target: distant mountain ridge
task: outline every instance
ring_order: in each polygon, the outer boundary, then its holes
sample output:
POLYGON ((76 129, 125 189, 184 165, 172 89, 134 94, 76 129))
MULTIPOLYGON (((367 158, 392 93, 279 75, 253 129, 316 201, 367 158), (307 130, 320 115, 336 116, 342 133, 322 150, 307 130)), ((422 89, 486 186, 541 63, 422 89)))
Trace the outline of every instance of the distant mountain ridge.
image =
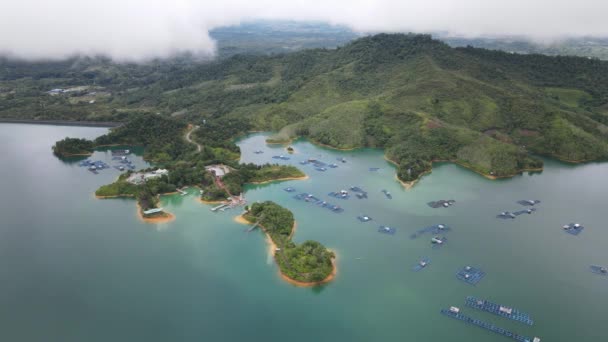
POLYGON ((110 63, 65 63, 53 68, 48 65, 10 67, 10 63, 4 63, 0 77, 0 116, 92 120, 126 120, 145 112, 158 113, 202 125, 195 138, 204 145, 231 148, 230 138, 251 130, 279 130, 274 141, 287 141, 298 136, 306 136, 316 142, 338 148, 385 147, 387 156, 399 166, 398 176, 403 181, 410 182, 431 169, 432 161, 447 160, 457 162, 489 177, 509 176, 524 170, 541 168, 543 163, 532 155, 539 154, 575 162, 607 159, 608 150, 608 62, 575 57, 551 57, 540 55, 520 55, 474 48, 453 48, 427 35, 379 34, 361 38, 336 49, 313 49, 270 56, 252 56, 238 55, 208 63, 195 63, 184 61, 144 65, 117 65, 110 63), (84 85, 92 87, 83 94, 46 95, 43 91, 60 86, 84 85), (95 99, 94 103, 74 100, 82 97, 95 99), (89 95, 94 90, 107 96, 89 95))

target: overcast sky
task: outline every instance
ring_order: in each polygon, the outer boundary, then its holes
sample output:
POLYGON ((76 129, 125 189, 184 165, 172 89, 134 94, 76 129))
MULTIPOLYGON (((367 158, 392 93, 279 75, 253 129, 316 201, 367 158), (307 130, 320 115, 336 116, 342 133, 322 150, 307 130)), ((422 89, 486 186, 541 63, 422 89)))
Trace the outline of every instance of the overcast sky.
POLYGON ((166 57, 178 52, 190 51, 199 54, 213 54, 215 46, 207 31, 215 27, 234 24, 247 19, 274 19, 319 20, 346 25, 358 31, 418 32, 447 31, 453 34, 472 36, 487 35, 523 35, 532 39, 547 41, 569 36, 608 36, 608 0, 360 0, 182 0, 0 0, 0 52, 29 59, 62 58, 78 53, 91 55, 104 54, 119 60, 140 60, 155 57, 166 57))

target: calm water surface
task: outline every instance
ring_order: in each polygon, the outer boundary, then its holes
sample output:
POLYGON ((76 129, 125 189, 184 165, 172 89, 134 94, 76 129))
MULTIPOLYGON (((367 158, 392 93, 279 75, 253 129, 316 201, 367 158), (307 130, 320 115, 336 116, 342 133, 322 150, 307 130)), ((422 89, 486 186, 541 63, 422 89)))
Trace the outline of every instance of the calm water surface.
MULTIPOLYGON (((244 233, 246 227, 232 221, 239 211, 215 213, 196 201, 195 190, 188 196, 164 196, 163 206, 178 217, 173 223, 152 225, 138 221, 133 200, 98 200, 93 197, 94 189, 117 178, 118 170, 105 170, 96 176, 77 166, 77 162, 60 160, 50 153, 53 142, 66 136, 94 138, 107 130, 100 128, 0 124, 0 149, 5 160, 0 170, 2 196, 0 234, 0 341, 226 341, 462 341, 497 342, 510 340, 440 315, 438 310, 455 304, 467 314, 527 336, 539 336, 544 341, 607 341, 605 308, 608 303, 608 280, 587 271, 590 264, 608 265, 608 230, 605 224, 608 181, 608 164, 565 165, 547 160, 545 172, 495 182, 452 164, 440 164, 413 189, 406 191, 394 180, 394 168, 384 161, 380 150, 341 152, 320 148, 302 140, 293 144, 296 150, 289 164, 311 157, 340 164, 338 168, 319 173, 310 166, 301 166, 311 179, 247 187, 246 197, 250 201, 273 200, 293 211, 298 223, 295 241, 318 240, 338 253, 339 274, 335 281, 320 288, 297 288, 280 280, 261 233, 244 233), (358 184, 369 192, 368 200, 334 200, 346 209, 341 215, 294 199, 282 189, 288 186, 326 198, 328 192, 358 184), (490 299, 530 313, 536 324, 530 327, 463 306, 467 295, 490 299), (443 249, 431 250, 428 235, 412 241, 410 234, 420 228, 439 223, 454 227, 443 249), (529 198, 543 200, 537 213, 506 221, 495 219, 497 212, 521 208, 515 201, 529 198), (456 280, 457 269, 469 264, 483 268, 488 275, 475 287, 456 280), (587 227, 578 237, 561 232, 562 224, 578 221, 587 227), (445 209, 430 209, 427 201, 456 198, 456 206, 445 209), (419 273, 410 270, 420 257, 429 257, 432 265, 419 273), (394 237, 375 232, 380 223, 398 228, 394 237), (355 217, 363 213, 375 221, 361 224, 355 217), (387 188, 393 195, 393 200, 386 199, 380 191, 387 188), (346 165, 336 161, 339 156, 348 159, 346 165), (380 167, 379 172, 369 172, 368 167, 380 167)), ((274 154, 285 154, 284 147, 264 145, 264 135, 256 134, 240 140, 244 162, 267 163, 274 154), (265 154, 253 154, 260 148, 265 154)), ((111 162, 110 152, 96 152, 93 158, 111 162)), ((147 165, 137 156, 138 166, 147 165)))

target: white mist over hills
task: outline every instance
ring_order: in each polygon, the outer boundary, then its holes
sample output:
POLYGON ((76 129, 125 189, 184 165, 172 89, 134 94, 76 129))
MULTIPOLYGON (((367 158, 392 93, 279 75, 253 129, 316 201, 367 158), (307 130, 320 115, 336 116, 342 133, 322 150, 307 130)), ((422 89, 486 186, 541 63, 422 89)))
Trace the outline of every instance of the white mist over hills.
POLYGON ((180 0, 103 0, 5 0, 0 3, 0 54, 32 60, 45 59, 60 59, 75 55, 104 55, 120 61, 140 61, 152 58, 165 58, 179 53, 188 52, 201 56, 213 56, 216 45, 207 32, 211 29, 253 19, 318 20, 348 26, 358 31, 375 32, 428 32, 441 31, 456 35, 471 37, 487 35, 517 35, 540 41, 551 41, 565 37, 588 36, 608 36, 608 21, 604 18, 608 10, 608 1, 590 0, 537 0, 533 1, 515 0, 423 0, 332 1, 232 0, 214 1, 180 0))

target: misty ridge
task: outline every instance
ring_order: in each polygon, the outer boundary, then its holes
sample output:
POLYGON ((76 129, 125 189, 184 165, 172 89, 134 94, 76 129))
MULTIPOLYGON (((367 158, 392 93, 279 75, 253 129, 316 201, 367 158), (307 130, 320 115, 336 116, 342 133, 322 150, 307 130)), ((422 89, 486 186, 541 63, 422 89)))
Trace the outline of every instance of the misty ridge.
MULTIPOLYGON (((213 33, 224 28, 259 20, 282 22, 297 21, 330 23, 321 31, 309 27, 307 38, 287 44, 281 50, 280 39, 274 41, 273 53, 315 47, 336 47, 362 35, 383 32, 439 33, 451 45, 465 45, 472 41, 479 46, 493 48, 494 38, 488 43, 488 37, 517 37, 517 45, 510 44, 504 49, 515 52, 543 52, 542 46, 553 46, 552 54, 559 54, 565 51, 557 48, 563 40, 581 42, 580 38, 584 37, 583 50, 590 56, 597 56, 597 38, 608 37, 608 24, 603 17, 608 11, 608 3, 594 0, 570 1, 501 1, 449 0, 403 1, 389 0, 352 2, 343 0, 298 2, 294 3, 272 0, 249 1, 229 0, 220 2, 185 0, 180 2, 135 0, 126 2, 116 0, 98 1, 59 0, 51 2, 26 0, 18 2, 5 0, 0 4, 0 56, 31 61, 60 60, 77 56, 105 56, 117 62, 141 62, 185 56, 205 61, 220 55, 239 53, 238 44, 235 52, 218 50, 218 42, 213 33)), ((241 47, 246 45, 247 36, 241 35, 241 47)), ((300 32, 288 31, 294 38, 300 32)), ((291 29, 283 25, 279 30, 291 29)))

